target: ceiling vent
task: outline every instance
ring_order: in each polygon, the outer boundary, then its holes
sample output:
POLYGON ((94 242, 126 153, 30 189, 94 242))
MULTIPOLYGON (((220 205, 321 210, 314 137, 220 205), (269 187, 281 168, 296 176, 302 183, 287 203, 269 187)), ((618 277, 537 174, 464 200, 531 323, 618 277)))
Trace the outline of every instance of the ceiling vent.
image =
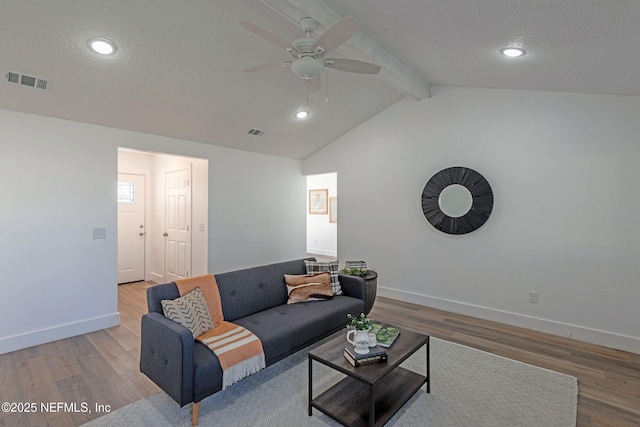
POLYGON ((250 135, 259 136, 263 135, 265 132, 261 130, 257 129, 250 129, 247 133, 250 135))
POLYGON ((25 74, 20 72, 12 71, 5 70, 5 77, 7 82, 21 86, 45 91, 50 91, 52 80, 44 78, 25 74))

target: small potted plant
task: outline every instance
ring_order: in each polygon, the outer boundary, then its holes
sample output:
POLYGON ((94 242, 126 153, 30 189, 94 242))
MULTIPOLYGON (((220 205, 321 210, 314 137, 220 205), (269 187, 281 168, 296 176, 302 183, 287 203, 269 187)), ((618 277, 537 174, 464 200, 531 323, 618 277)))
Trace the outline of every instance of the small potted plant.
POLYGON ((369 353, 369 341, 368 332, 370 331, 372 324, 372 320, 366 317, 365 313, 362 313, 358 316, 354 316, 350 314, 347 314, 348 321, 347 326, 348 331, 347 334, 347 339, 354 347, 354 352, 361 354, 365 354, 369 353), (350 334, 354 334, 354 340, 350 339, 350 334))
POLYGON ((373 271, 365 268, 352 268, 344 267, 343 269, 343 273, 348 275, 352 275, 362 277, 368 274, 373 271))
POLYGON ((362 313, 358 316, 354 316, 351 314, 347 314, 348 321, 347 325, 347 329, 352 329, 364 331, 368 331, 372 325, 372 319, 366 317, 365 313, 362 313))

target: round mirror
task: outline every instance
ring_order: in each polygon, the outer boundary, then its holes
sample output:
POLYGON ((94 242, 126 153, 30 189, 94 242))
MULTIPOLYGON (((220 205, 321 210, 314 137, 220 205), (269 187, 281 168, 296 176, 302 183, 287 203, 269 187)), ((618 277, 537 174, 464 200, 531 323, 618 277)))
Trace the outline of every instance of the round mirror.
POLYGON ((491 213, 493 205, 493 193, 490 185, 482 175, 471 169, 463 167, 451 167, 442 170, 432 176, 425 186, 422 195, 422 207, 425 218, 435 228, 445 233, 458 235, 472 232, 482 226, 488 219, 491 213))
POLYGON ((439 196, 438 203, 441 211, 450 217, 457 218, 464 216, 471 209, 473 202, 473 198, 471 192, 465 187, 459 184, 452 184, 443 189, 439 196))

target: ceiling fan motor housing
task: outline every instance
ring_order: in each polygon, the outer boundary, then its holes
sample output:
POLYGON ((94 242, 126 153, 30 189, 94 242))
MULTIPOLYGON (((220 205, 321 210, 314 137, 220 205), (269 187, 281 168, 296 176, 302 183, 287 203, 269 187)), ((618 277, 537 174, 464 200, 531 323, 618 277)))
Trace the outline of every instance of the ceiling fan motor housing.
POLYGON ((312 33, 317 29, 319 25, 318 21, 312 18, 308 17, 304 18, 299 21, 299 25, 303 32, 308 33, 312 33))

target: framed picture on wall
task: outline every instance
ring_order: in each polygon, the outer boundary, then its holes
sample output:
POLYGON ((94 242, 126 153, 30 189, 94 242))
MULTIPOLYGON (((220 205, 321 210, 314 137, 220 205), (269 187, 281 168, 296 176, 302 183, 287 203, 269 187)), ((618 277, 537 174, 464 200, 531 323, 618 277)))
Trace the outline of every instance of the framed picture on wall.
POLYGON ((320 189, 318 190, 309 190, 309 214, 328 214, 328 189, 320 189))
POLYGON ((337 197, 330 197, 329 200, 329 222, 332 223, 337 223, 337 197))

